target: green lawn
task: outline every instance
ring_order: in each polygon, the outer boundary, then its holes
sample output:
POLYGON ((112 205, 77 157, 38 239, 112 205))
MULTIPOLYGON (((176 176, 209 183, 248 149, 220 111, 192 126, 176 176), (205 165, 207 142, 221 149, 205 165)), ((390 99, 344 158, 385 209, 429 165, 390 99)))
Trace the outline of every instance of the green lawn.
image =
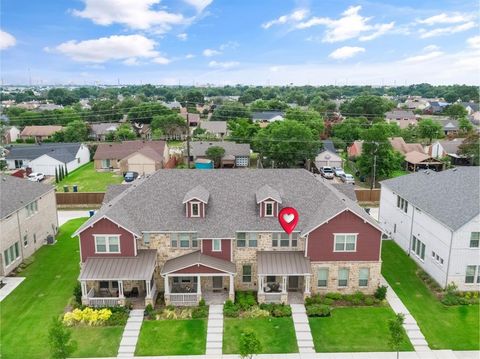
MULTIPOLYGON (((0 319, 1 346, 2 359, 17 358, 41 359, 50 357, 48 341, 48 328, 53 317, 62 313, 70 298, 79 273, 79 260, 78 239, 69 237, 87 218, 70 220, 61 227, 55 245, 42 247, 36 252, 34 261, 19 275, 27 277, 1 304, 0 319)), ((113 356, 117 354, 118 345, 123 327, 105 327, 103 328, 74 328, 74 337, 79 341, 79 347, 74 356, 81 356, 87 353, 93 353, 97 356, 113 356)))
POLYGON ((223 354, 238 354, 241 332, 247 329, 254 331, 261 343, 262 347, 262 353, 289 353, 298 352, 298 350, 292 318, 287 317, 285 318, 255 318, 249 319, 245 318, 241 319, 227 318, 224 322, 223 354))
POLYGON ((205 354, 206 344, 207 320, 203 319, 191 319, 187 320, 155 320, 143 322, 136 348, 135 355, 142 356, 193 355, 198 355, 205 354))
POLYGON ((185 143, 185 142, 177 140, 171 140, 166 142, 169 148, 183 148, 185 143))
POLYGON ((57 184, 57 189, 59 192, 63 192, 63 186, 66 185, 70 186, 69 190, 72 191, 72 185, 77 184, 79 192, 105 192, 109 185, 117 184, 121 184, 123 180, 122 176, 109 171, 107 172, 97 172, 94 168, 94 162, 90 162, 72 172, 65 178, 57 184))
MULTIPOLYGON (((316 318, 309 318, 310 325, 314 342, 316 352, 368 352, 391 351, 389 344, 389 340, 390 336, 388 326, 388 320, 394 318, 395 315, 391 308, 387 307, 355 307, 335 308, 330 317, 316 318)), ((413 350, 413 348, 405 334, 405 340, 402 346, 402 351, 413 350)))
POLYGON ((390 178, 394 178, 402 176, 410 173, 410 172, 403 170, 395 170, 397 171, 393 171, 390 177, 390 178))
POLYGON ((415 318, 432 349, 475 350, 480 350, 479 305, 464 306, 445 306, 439 301, 416 275, 417 266, 394 241, 384 241, 382 245, 382 274, 415 318))

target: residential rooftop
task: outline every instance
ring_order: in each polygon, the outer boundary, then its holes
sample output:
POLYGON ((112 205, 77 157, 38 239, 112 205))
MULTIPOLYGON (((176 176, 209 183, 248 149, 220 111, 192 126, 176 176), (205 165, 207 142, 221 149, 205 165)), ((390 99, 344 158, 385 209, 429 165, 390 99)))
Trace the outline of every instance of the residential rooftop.
POLYGON ((6 159, 14 160, 15 159, 20 159, 33 160, 43 155, 47 155, 59 161, 66 163, 74 160, 78 151, 82 145, 81 143, 41 143, 43 144, 27 145, 14 145, 8 148, 9 153, 7 154, 6 159))

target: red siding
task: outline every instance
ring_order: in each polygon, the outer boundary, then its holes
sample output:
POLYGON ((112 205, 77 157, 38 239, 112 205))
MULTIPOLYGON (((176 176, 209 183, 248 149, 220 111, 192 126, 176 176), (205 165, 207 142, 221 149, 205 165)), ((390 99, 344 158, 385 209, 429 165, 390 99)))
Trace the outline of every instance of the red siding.
POLYGON ((222 259, 229 261, 231 261, 231 240, 229 239, 222 239, 221 242, 221 251, 212 251, 212 240, 210 239, 204 239, 206 240, 202 240, 202 253, 203 253, 210 256, 222 259))
POLYGON ((224 272, 208 267, 201 265, 194 265, 189 267, 188 267, 175 272, 172 272, 172 274, 181 274, 186 273, 190 274, 197 273, 224 273, 224 272))
POLYGON ((356 215, 348 211, 344 211, 320 227, 311 232, 308 236, 308 250, 307 254, 311 261, 376 261, 380 260, 381 232, 377 229, 356 215), (334 252, 334 233, 358 233, 357 239, 356 252, 334 252))
POLYGON ((133 235, 129 232, 107 219, 101 219, 92 226, 86 229, 80 234, 81 257, 82 263, 89 257, 110 257, 133 256, 135 255, 135 240, 133 235), (121 253, 105 253, 95 254, 95 244, 94 235, 99 235, 102 234, 116 234, 120 235, 120 249, 121 253))
POLYGON ((186 216, 189 218, 204 218, 205 216, 205 204, 202 202, 201 202, 194 200, 192 201, 186 202, 185 207, 186 205, 186 216), (191 217, 191 202, 199 202, 199 203, 200 217, 191 217))
POLYGON ((271 199, 267 199, 264 201, 260 202, 259 207, 260 214, 259 212, 260 217, 265 217, 266 209, 266 202, 273 202, 273 209, 274 217, 277 217, 278 215, 279 210, 278 206, 278 202, 275 201, 271 199))

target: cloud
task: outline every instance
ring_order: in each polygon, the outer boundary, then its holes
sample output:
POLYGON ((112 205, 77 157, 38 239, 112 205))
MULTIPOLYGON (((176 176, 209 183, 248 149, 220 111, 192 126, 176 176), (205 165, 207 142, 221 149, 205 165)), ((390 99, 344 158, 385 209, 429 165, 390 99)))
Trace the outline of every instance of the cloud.
POLYGON ((339 48, 332 52, 329 56, 331 58, 339 60, 350 58, 356 56, 357 54, 365 52, 365 48, 359 47, 344 46, 344 47, 339 48))
POLYGON ((470 48, 476 49, 480 49, 480 35, 472 37, 468 39, 467 38, 467 43, 470 48))
POLYGON ((422 54, 409 57, 403 60, 406 63, 416 63, 423 62, 437 58, 441 57, 440 56, 444 55, 444 52, 440 51, 439 47, 435 45, 430 45, 423 48, 423 52, 422 54))
MULTIPOLYGON (((141 35, 112 35, 114 36, 100 38, 91 40, 79 41, 71 40, 58 45, 55 50, 79 62, 96 63, 102 63, 111 60, 125 60, 127 64, 133 64, 137 58, 158 58, 159 54, 154 48, 156 44, 153 40, 147 38, 141 35)), ((52 51, 51 49, 45 48, 46 51, 52 51)))
POLYGON ((210 61, 208 65, 210 67, 214 68, 229 69, 235 67, 239 65, 239 62, 234 61, 224 62, 210 61))
POLYGON ((421 24, 429 25, 430 26, 438 24, 449 24, 465 22, 472 20, 472 16, 468 14, 462 14, 457 12, 451 14, 443 13, 424 19, 418 20, 417 22, 421 24))
POLYGON ((429 45, 423 48, 423 51, 428 52, 430 52, 435 51, 440 49, 440 47, 436 45, 432 45, 434 44, 430 45, 429 45))
POLYGON ((187 54, 186 56, 185 54, 185 59, 190 59, 195 57, 195 55, 193 54, 187 54))
POLYGON ((168 31, 174 25, 190 23, 191 19, 187 19, 181 14, 172 13, 164 10, 154 10, 152 7, 159 4, 161 0, 84 0, 86 7, 82 10, 72 10, 73 15, 83 18, 89 19, 99 25, 107 26, 116 23, 124 25, 132 29, 145 30, 152 29, 156 32, 161 33, 168 31))
POLYGON ((261 25, 263 29, 268 29, 273 26, 276 25, 286 24, 292 22, 297 22, 303 20, 308 14, 308 10, 306 9, 298 9, 289 14, 285 15, 283 15, 273 20, 266 22, 261 25))
POLYGON ((188 38, 188 34, 186 33, 181 33, 177 35, 177 38, 181 40, 182 41, 186 41, 188 38))
POLYGON ((196 8, 197 12, 201 12, 214 1, 212 0, 184 0, 184 2, 196 8))
POLYGON ((128 58, 125 60, 121 62, 124 64, 130 66, 136 66, 140 64, 137 58, 133 57, 132 58, 128 58))
POLYGON ((217 50, 211 49, 206 49, 201 53, 206 57, 210 57, 219 55, 223 52, 217 50))
POLYGON ((157 64, 164 65, 168 64, 172 61, 171 60, 165 57, 162 56, 158 56, 154 58, 153 57, 152 62, 153 62, 157 64))
POLYGON ((16 40, 14 36, 9 33, 2 30, 0 30, 0 50, 4 50, 15 45, 16 44, 16 40))
POLYGON ((456 33, 465 31, 470 29, 476 26, 475 22, 473 21, 468 21, 470 22, 463 23, 463 24, 434 29, 430 30, 422 29, 419 30, 420 36, 420 38, 428 38, 445 35, 450 35, 456 33))
POLYGON ((239 43, 235 41, 229 41, 225 43, 220 45, 219 48, 222 51, 229 49, 235 49, 239 47, 239 43))
POLYGON ((340 19, 333 19, 325 17, 313 17, 303 22, 299 22, 296 26, 297 29, 305 29, 321 25, 325 26, 327 28, 323 37, 322 41, 333 43, 359 37, 360 41, 368 41, 376 38, 384 34, 393 29, 395 23, 394 22, 383 24, 369 24, 372 18, 360 15, 361 6, 351 6, 341 14, 340 19))

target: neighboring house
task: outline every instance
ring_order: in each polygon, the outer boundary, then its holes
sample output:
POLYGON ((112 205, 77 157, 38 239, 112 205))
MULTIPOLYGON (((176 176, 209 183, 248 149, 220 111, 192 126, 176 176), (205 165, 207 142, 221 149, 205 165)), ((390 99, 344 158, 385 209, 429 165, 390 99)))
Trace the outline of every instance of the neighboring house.
POLYGON ((2 139, 2 144, 9 144, 15 142, 18 138, 20 134, 20 130, 17 127, 13 126, 6 126, 4 129, 2 139))
MULTIPOLYGON (((402 137, 395 137, 388 139, 393 148, 394 149, 404 155, 411 152, 425 153, 424 149, 422 145, 417 143, 406 143, 402 137)), ((362 154, 363 144, 363 140, 356 140, 352 145, 347 148, 347 151, 349 158, 356 158, 362 154)))
POLYGON ((60 110, 64 108, 63 105, 59 105, 52 103, 47 103, 43 104, 40 104, 37 109, 39 111, 47 111, 60 110))
POLYGON ((159 171, 117 195, 76 231, 73 235, 79 237, 81 265, 79 279, 82 290, 82 302, 87 305, 100 306, 122 305, 131 300, 139 301, 143 304, 154 303, 158 292, 163 292, 166 304, 194 305, 203 297, 208 304, 223 303, 227 298, 234 299, 235 290, 257 291, 259 302, 303 303, 303 299, 311 294, 332 292, 353 293, 357 291, 373 294, 380 283, 382 229, 361 207, 327 183, 318 180, 313 174, 301 169, 274 169, 235 171, 227 170, 206 171, 190 169, 186 170, 159 171), (292 206, 299 212, 298 225, 290 236, 282 230, 277 217, 280 209, 292 206))
POLYGON ((465 138, 456 138, 451 140, 436 140, 433 144, 429 146, 428 152, 430 156, 439 159, 449 156, 453 165, 471 165, 471 160, 466 156, 459 154, 459 147, 463 142, 465 138))
POLYGON ((406 170, 413 172, 424 169, 429 169, 437 171, 442 171, 444 168, 444 163, 435 159, 429 155, 423 152, 412 151, 405 154, 405 158, 406 170))
POLYGON ((270 122, 280 121, 284 120, 285 114, 284 112, 280 111, 259 111, 257 112, 253 112, 252 114, 252 118, 254 122, 265 122, 272 123, 270 122))
POLYGON ((323 148, 319 154, 315 158, 315 164, 318 170, 321 166, 342 167, 343 163, 342 158, 338 155, 334 145, 331 140, 323 140, 323 148))
POLYGON ((427 105, 424 109, 423 112, 426 114, 441 114, 450 103, 441 101, 429 101, 427 105))
POLYGON ((399 109, 400 107, 404 107, 410 110, 424 110, 428 105, 428 100, 420 97, 418 96, 412 96, 414 97, 410 97, 403 103, 398 104, 399 109))
POLYGON ((164 167, 169 159, 168 147, 165 141, 125 141, 121 143, 113 143, 99 144, 94 156, 94 165, 96 170, 119 170, 123 173, 130 171, 135 171, 142 175, 150 174, 164 167))
POLYGON ((474 102, 461 102, 463 103, 459 103, 467 110, 468 115, 471 115, 476 112, 479 112, 479 104, 474 102))
POLYGON ((226 151, 221 161, 220 167, 249 167, 250 151, 250 144, 238 144, 234 142, 226 141, 211 142, 205 141, 194 141, 190 143, 190 156, 192 161, 196 161, 198 159, 206 159, 207 157, 206 153, 209 147, 221 147, 226 151))
POLYGON ((379 215, 380 224, 396 243, 413 258, 415 262, 443 287, 454 282, 461 291, 480 291, 480 252, 479 245, 480 235, 479 194, 480 183, 478 167, 462 167, 437 173, 432 171, 424 171, 391 179, 381 182, 381 195, 379 215))
POLYGON ((9 152, 6 157, 7 165, 8 169, 14 169, 30 167, 33 172, 41 172, 48 176, 55 176, 55 171, 59 166, 66 167, 69 173, 90 161, 90 152, 87 145, 80 143, 45 143, 28 146, 11 146, 8 150, 9 152))
POLYGON ((199 127, 205 130, 209 133, 214 135, 219 138, 223 138, 227 133, 227 122, 225 121, 200 121, 200 123, 199 127))
POLYGON ((41 142, 46 139, 48 139, 53 136, 54 133, 62 130, 63 128, 62 126, 54 125, 48 125, 44 126, 27 126, 22 130, 20 134, 20 138, 26 140, 24 139, 34 138, 36 142, 41 142))
POLYGON ((433 120, 437 122, 442 126, 444 134, 446 135, 453 134, 457 134, 459 130, 459 124, 458 120, 454 120, 449 118, 433 118, 433 120))
POLYGON ((180 114, 187 122, 190 127, 197 127, 200 122, 200 114, 194 113, 182 112, 184 113, 180 113, 180 114))
POLYGON ((44 244, 49 236, 54 239, 58 226, 55 191, 53 186, 30 181, 11 176, 0 175, 0 228, 0 276, 5 276, 12 272, 22 261, 29 257, 44 244))
POLYGON ((402 129, 406 128, 410 125, 417 125, 418 120, 417 119, 416 115, 410 110, 405 110, 395 109, 391 111, 390 111, 385 114, 385 118, 388 123, 395 123, 402 129))
POLYGON ((90 129, 89 137, 92 139, 99 141, 105 141, 108 134, 115 132, 119 126, 119 123, 92 123, 89 125, 90 129))
POLYGON ((363 141, 361 140, 355 140, 347 149, 348 157, 351 158, 355 158, 361 155, 362 153, 363 145, 363 141))
POLYGON ((135 123, 133 126, 134 129, 139 137, 143 140, 151 140, 152 136, 152 132, 150 124, 135 123))

